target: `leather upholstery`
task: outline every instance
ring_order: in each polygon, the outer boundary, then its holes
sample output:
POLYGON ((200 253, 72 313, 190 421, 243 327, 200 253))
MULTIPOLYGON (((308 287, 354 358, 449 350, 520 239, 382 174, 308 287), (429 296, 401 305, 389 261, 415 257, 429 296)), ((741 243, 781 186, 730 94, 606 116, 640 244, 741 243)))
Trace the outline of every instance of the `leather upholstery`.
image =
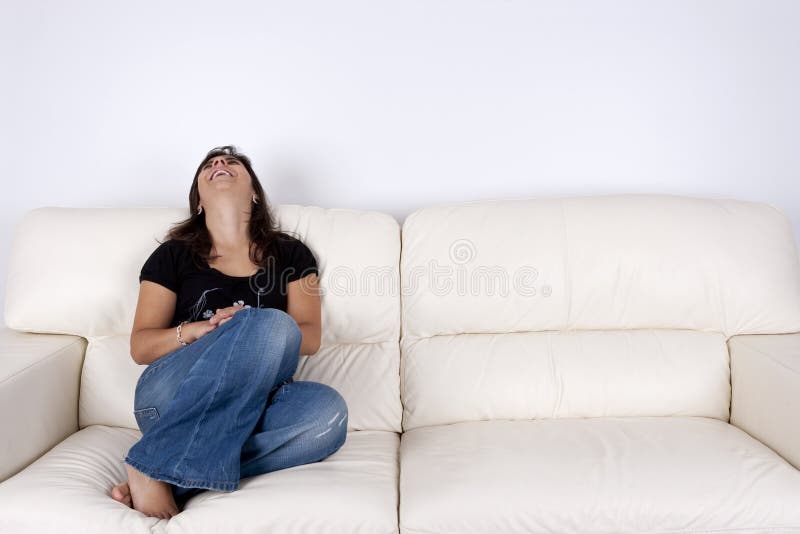
POLYGON ((205 491, 191 498, 182 512, 169 522, 148 517, 111 499, 108 493, 111 487, 125 478, 125 467, 120 459, 140 436, 139 430, 93 425, 71 435, 28 468, 0 485, 0 533, 155 534, 189 533, 198 534, 282 532, 287 533, 355 533, 396 532, 398 500, 397 493, 399 436, 395 433, 380 431, 349 432, 346 443, 336 453, 321 461, 242 480, 239 490, 232 493, 205 491))
POLYGON ((735 336, 729 339, 733 391, 731 423, 741 428, 779 453, 800 470, 800 333, 775 335, 747 335, 735 336))
POLYGON ((559 331, 489 334, 442 335, 417 340, 405 347, 402 365, 404 381, 404 429, 477 420, 621 416, 706 416, 728 421, 731 394, 728 351, 721 333, 663 329, 559 331))
POLYGON ((491 532, 618 533, 795 532, 800 531, 800 472, 765 446, 730 424, 711 418, 674 416, 670 417, 618 417, 477 421, 413 429, 403 434, 401 443, 400 518, 403 533, 442 532, 466 534, 491 532))
POLYGON ((726 338, 738 334, 800 332, 800 264, 789 217, 768 204, 728 199, 704 199, 670 195, 628 194, 584 197, 486 201, 421 208, 407 217, 402 225, 403 343, 430 336, 468 333, 498 333, 555 330, 685 329, 722 333, 726 338))
MULTIPOLYGON (((138 429, 132 414, 134 387, 145 366, 137 366, 130 357, 129 340, 138 292, 138 270, 172 224, 186 217, 185 210, 170 208, 47 208, 32 209, 18 224, 12 246, 6 298, 6 321, 9 327, 21 331, 62 333, 83 336, 89 341, 82 373, 80 404, 80 428, 96 423, 138 429), (53 258, 58 258, 58 268, 52 267, 53 258)), ((350 430, 370 429, 400 432, 402 411, 399 393, 399 329, 400 303, 397 288, 399 276, 399 225, 390 215, 356 210, 282 205, 273 208, 280 228, 303 239, 315 254, 320 270, 323 305, 321 349, 313 356, 302 356, 295 380, 319 380, 339 390, 351 408, 347 423, 350 430)))
POLYGON ((0 427, 0 482, 19 471, 45 452, 78 429, 78 419, 77 415, 80 372, 86 343, 82 337, 18 332, 7 328, 0 328, 0 427))
POLYGON ((404 408, 401 448, 400 531, 405 534, 509 532, 633 533, 652 532, 800 532, 800 472, 787 462, 798 450, 797 340, 763 342, 778 359, 794 358, 791 368, 745 356, 752 342, 732 343, 743 379, 734 378, 733 396, 739 423, 787 452, 787 459, 730 423, 731 365, 726 342, 731 336, 800 332, 800 263, 789 218, 770 205, 729 199, 703 199, 664 195, 631 194, 594 197, 485 201, 425 207, 407 217, 402 228, 401 392, 404 408))
MULTIPOLYGON (((705 199, 667 195, 631 194, 588 197, 488 201, 432 206, 413 212, 401 226, 384 213, 284 205, 276 208, 282 228, 296 231, 318 256, 323 294, 323 343, 318 355, 302 358, 296 378, 325 382, 337 388, 349 403, 348 434, 344 447, 323 461, 254 477, 232 494, 209 492, 191 498, 186 510, 168 522, 148 518, 111 500, 107 492, 125 477, 122 455, 139 436, 132 415, 133 389, 142 369, 130 360, 128 341, 136 297, 138 269, 170 223, 185 217, 183 210, 168 208, 92 209, 41 208, 27 214, 17 227, 10 263, 5 315, 11 328, 32 333, 21 346, 0 337, 4 353, 37 360, 24 387, 0 381, 4 429, 24 434, 26 421, 61 421, 46 438, 75 432, 0 486, 0 532, 377 532, 415 534, 510 532, 608 533, 800 533, 800 437, 797 422, 800 367, 800 264, 789 217, 767 204, 726 199, 705 199), (55 344, 40 344, 48 332, 55 344), (74 379, 80 371, 80 400, 74 379)), ((48 448, 38 434, 11 446, 12 460, 1 463, 9 474, 48 448)))

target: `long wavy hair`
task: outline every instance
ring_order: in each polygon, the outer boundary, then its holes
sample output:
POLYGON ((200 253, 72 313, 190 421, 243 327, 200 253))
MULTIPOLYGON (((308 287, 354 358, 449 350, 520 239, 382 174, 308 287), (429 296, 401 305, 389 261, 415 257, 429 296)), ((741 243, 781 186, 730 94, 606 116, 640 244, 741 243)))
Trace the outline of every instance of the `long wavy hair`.
POLYGON ((280 249, 275 244, 275 240, 285 240, 293 237, 279 229, 268 199, 248 157, 237 151, 235 146, 227 145, 211 149, 198 166, 189 193, 189 208, 190 214, 188 218, 175 224, 168 232, 165 238, 186 242, 191 249, 195 264, 199 267, 204 267, 201 261, 207 263, 221 256, 211 254, 212 241, 205 220, 205 209, 201 214, 197 213, 199 202, 198 178, 203 166, 212 158, 224 155, 235 157, 246 169, 251 177, 251 183, 259 202, 251 204, 252 211, 249 221, 249 230, 250 246, 249 255, 252 262, 266 268, 269 256, 277 257, 280 249))

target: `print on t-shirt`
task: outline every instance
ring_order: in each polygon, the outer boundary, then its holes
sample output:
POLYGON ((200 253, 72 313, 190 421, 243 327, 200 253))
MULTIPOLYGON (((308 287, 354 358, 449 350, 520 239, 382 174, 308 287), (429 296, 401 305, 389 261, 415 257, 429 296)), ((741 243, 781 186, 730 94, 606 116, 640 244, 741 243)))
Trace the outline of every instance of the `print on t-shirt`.
MULTIPOLYGON (((191 309, 191 314, 188 320, 192 322, 199 320, 200 315, 200 311, 205 307, 207 301, 206 296, 207 293, 221 289, 220 287, 204 290, 200 296, 191 309)), ((202 319, 207 319, 214 315, 214 311, 207 309, 205 309, 202 314, 202 319)))
POLYGON ((238 304, 245 307, 271 307, 287 311, 287 287, 288 283, 313 273, 319 275, 316 259, 311 251, 302 241, 283 233, 284 238, 276 240, 276 251, 258 271, 250 276, 242 277, 225 275, 202 261, 195 262, 188 244, 178 240, 167 240, 160 244, 145 262, 140 273, 140 281, 147 280, 157 283, 177 293, 176 307, 171 326, 175 326, 186 319, 191 322, 210 319, 218 308, 223 308, 238 304))

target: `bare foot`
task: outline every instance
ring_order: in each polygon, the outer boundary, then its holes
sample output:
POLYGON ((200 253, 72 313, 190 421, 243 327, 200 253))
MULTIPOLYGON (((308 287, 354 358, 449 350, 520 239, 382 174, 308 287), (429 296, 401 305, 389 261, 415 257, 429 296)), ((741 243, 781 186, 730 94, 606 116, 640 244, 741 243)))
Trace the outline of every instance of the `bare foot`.
POLYGON ((132 507, 132 502, 129 485, 127 481, 126 481, 114 487, 111 491, 111 497, 115 500, 124 504, 129 507, 132 507))
POLYGON ((148 516, 168 519, 180 512, 179 511, 173 496, 171 485, 165 482, 152 479, 126 463, 125 465, 129 477, 128 485, 132 503, 132 507, 148 516))

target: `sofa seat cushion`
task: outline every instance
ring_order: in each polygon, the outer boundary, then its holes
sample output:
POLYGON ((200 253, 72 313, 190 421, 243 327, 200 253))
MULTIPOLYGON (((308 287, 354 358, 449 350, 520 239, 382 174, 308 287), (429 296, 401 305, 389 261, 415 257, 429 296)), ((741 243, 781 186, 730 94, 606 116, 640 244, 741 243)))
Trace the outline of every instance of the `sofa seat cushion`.
POLYGON ((705 417, 609 417, 479 421, 416 428, 401 435, 400 529, 403 534, 522 532, 596 533, 731 532, 746 528, 748 533, 800 531, 800 472, 769 448, 727 422, 705 417))
POLYGON ((343 447, 324 460, 243 479, 238 490, 230 493, 207 491, 190 498, 182 512, 168 521, 148 517, 113 500, 109 489, 126 478, 123 457, 141 435, 139 431, 115 427, 92 425, 70 436, 21 472, 0 484, 0 532, 73 533, 197 533, 304 532, 397 533, 398 434, 384 431, 351 431, 343 447))

